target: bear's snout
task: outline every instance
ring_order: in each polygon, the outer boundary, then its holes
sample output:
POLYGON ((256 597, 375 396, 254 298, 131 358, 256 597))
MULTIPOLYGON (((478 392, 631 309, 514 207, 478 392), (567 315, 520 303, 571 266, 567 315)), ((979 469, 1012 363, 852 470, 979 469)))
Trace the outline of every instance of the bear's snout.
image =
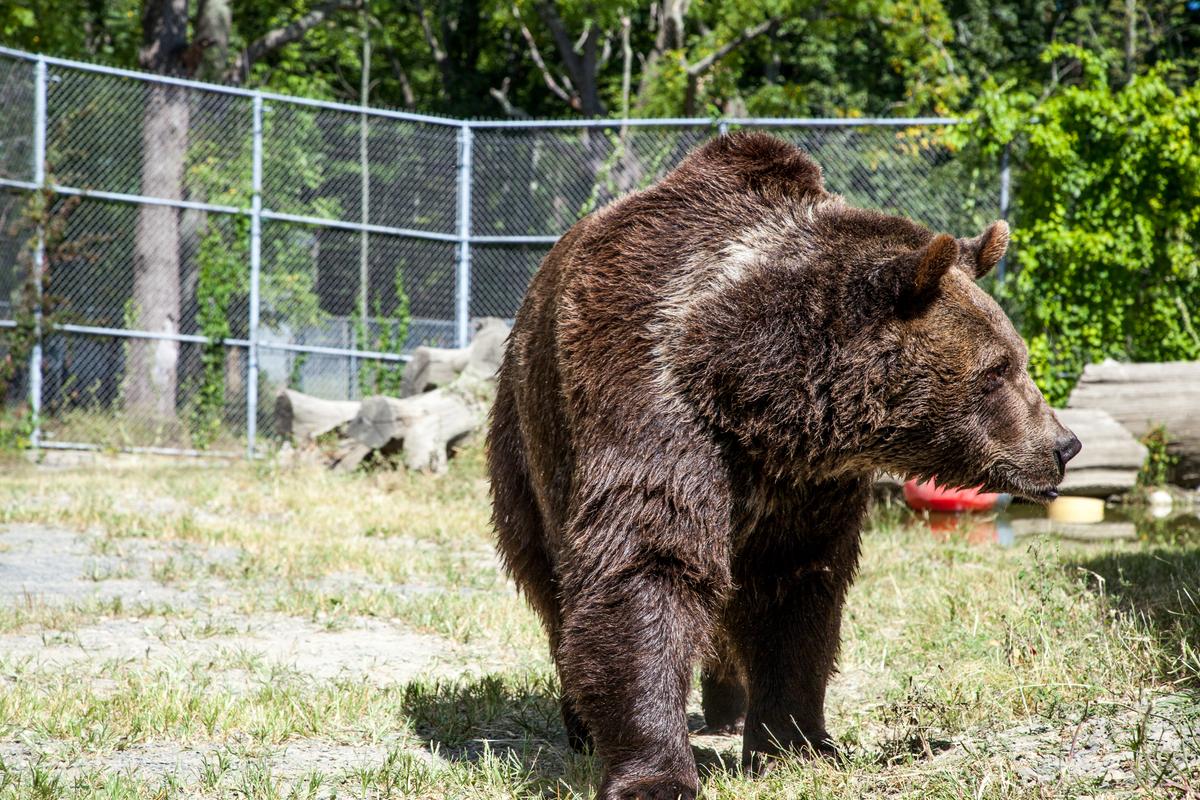
POLYGON ((1082 448, 1082 445, 1078 438, 1070 431, 1065 431, 1065 434, 1061 436, 1056 440, 1054 449, 1055 455, 1060 471, 1060 476, 1065 474, 1066 467, 1067 463, 1079 453, 1082 448))

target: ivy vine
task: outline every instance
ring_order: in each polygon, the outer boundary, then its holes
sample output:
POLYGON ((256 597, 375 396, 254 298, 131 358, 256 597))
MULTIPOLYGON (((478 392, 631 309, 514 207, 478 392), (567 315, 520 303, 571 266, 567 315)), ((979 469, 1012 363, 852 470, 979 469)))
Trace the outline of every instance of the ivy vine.
MULTIPOLYGON (((355 345, 357 349, 399 354, 406 344, 411 320, 409 297, 405 289, 402 268, 396 267, 393 286, 397 303, 396 312, 390 317, 385 318, 378 296, 375 301, 373 310, 376 321, 376 334, 372 337, 369 324, 356 310, 354 317, 355 345)), ((358 375, 359 390, 363 396, 375 394, 398 395, 403 377, 404 362, 387 362, 375 359, 362 359, 360 363, 358 375)))
POLYGON ((1045 59, 1071 57, 1083 67, 1080 81, 1039 98, 1010 84, 986 86, 972 122, 956 132, 968 146, 993 163, 1005 146, 1013 148, 1015 221, 1013 237, 1016 275, 998 288, 1001 301, 1009 307, 1029 345, 1031 374, 1052 403, 1063 404, 1086 364, 1103 359, 1162 361, 1200 357, 1200 87, 1174 88, 1171 64, 1161 64, 1117 87, 1109 85, 1107 65, 1100 56, 1074 46, 1053 45, 1045 59))

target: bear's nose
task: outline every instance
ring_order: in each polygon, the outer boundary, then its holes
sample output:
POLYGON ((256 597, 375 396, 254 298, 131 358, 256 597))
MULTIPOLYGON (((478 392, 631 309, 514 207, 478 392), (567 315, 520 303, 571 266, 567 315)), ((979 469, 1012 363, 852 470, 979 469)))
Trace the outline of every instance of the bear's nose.
POLYGON ((1078 438, 1072 433, 1068 432, 1066 435, 1058 438, 1055 443, 1055 454, 1060 470, 1064 471, 1068 462, 1080 452, 1082 445, 1078 438))

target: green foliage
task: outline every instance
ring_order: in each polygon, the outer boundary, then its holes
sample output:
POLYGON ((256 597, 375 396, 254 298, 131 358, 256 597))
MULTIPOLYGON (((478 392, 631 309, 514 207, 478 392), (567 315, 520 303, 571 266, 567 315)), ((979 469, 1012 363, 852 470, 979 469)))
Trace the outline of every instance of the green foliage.
POLYGON ((30 446, 35 427, 36 418, 26 406, 12 408, 5 406, 0 406, 0 457, 15 455, 30 446))
MULTIPOLYGON (((1200 11, 1193 3, 1136 1, 1132 4, 1135 41, 1127 53, 1130 4, 1122 0, 696 0, 683 4, 683 40, 662 42, 662 3, 595 0, 442 0, 423 4, 400 0, 373 0, 362 9, 347 4, 293 42, 270 49, 250 70, 247 83, 311 97, 359 101, 361 37, 364 24, 372 37, 371 102, 470 117, 503 115, 505 108, 492 92, 500 90, 516 113, 552 118, 580 111, 548 87, 548 78, 573 91, 579 87, 570 62, 581 57, 584 33, 598 30, 595 80, 603 114, 619 113, 624 69, 621 34, 623 16, 630 19, 631 108, 641 116, 679 116, 687 90, 686 66, 723 53, 698 81, 694 109, 761 115, 817 116, 914 113, 956 113, 978 96, 989 78, 1030 88, 1077 76, 1078 63, 1070 57, 1040 58, 1049 43, 1070 43, 1101 55, 1110 81, 1117 81, 1165 61, 1174 61, 1173 86, 1189 86, 1200 72, 1200 11), (745 30, 770 18, 779 21, 772 31, 721 52, 745 30), (546 8, 553 8, 569 43, 565 52, 547 21, 546 8), (534 58, 522 25, 536 44, 542 67, 534 58)), ((0 44, 135 68, 141 36, 141 3, 136 0, 39 0, 0 4, 0 44)), ((269 31, 284 29, 324 4, 316 0, 230 0, 229 58, 269 31)))
MULTIPOLYGON (((399 354, 405 347, 411 320, 409 298, 404 286, 402 270, 397 266, 394 273, 394 288, 398 306, 392 316, 385 317, 377 297, 374 306, 374 336, 371 335, 371 324, 356 311, 353 317, 356 349, 399 354)), ((398 395, 403 377, 404 362, 394 363, 371 359, 360 360, 358 379, 361 396, 376 394, 398 395)))
POLYGON ((141 2, 137 0, 102 0, 83 3, 66 0, 33 0, 33 2, 0 2, 0 42, 11 47, 69 57, 89 56, 124 65, 134 65, 141 34, 141 2))
MULTIPOLYGON (((689 32, 684 48, 668 51, 635 81, 640 88, 633 106, 642 116, 677 116, 683 113, 686 84, 685 64, 695 64, 734 40, 744 30, 772 16, 781 21, 773 33, 743 44, 718 61, 699 81, 696 109, 766 116, 842 116, 949 113, 958 107, 967 87, 964 78, 953 70, 953 27, 942 1, 844 0, 818 4, 809 0, 773 0, 769 2, 701 2, 692 3, 688 13, 689 32)), ((615 74, 607 93, 615 99, 619 86, 615 74)), ((633 49, 644 53, 647 42, 633 49)))
POLYGON ((969 79, 973 94, 983 89, 989 78, 999 83, 1010 81, 1027 89, 1078 78, 1080 63, 1065 51, 1050 58, 1043 57, 1049 43, 1072 44, 1101 56, 1110 82, 1123 84, 1131 74, 1168 60, 1177 66, 1172 78, 1175 86, 1185 86, 1195 81, 1200 61, 1196 45, 1200 10, 1185 2, 1157 2, 1137 0, 1132 4, 1135 39, 1132 65, 1126 59, 1130 4, 1122 0, 945 0, 946 13, 954 19, 955 37, 950 47, 958 71, 969 79))
POLYGON ((1165 426, 1157 425, 1147 432, 1140 440, 1143 445, 1147 447, 1147 458, 1138 475, 1137 481, 1138 487, 1149 488, 1163 486, 1168 483, 1171 470, 1179 459, 1168 451, 1168 446, 1170 438, 1165 426))
POLYGON ((192 411, 191 429, 194 447, 202 449, 210 445, 220 433, 225 405, 226 370, 228 351, 223 341, 233 336, 233 301, 247 292, 246 247, 249 230, 248 219, 235 215, 230 220, 231 235, 227 238, 219 226, 211 224, 199 248, 197 288, 197 321, 200 332, 208 341, 202 346, 200 383, 192 411))
POLYGON ((52 325, 61 319, 60 299, 50 292, 52 273, 60 260, 81 254, 81 246, 66 237, 67 220, 80 201, 75 197, 55 205, 52 191, 30 192, 24 209, 7 234, 15 238, 26 237, 20 251, 19 270, 23 278, 11 297, 13 326, 0 333, 0 414, 0 450, 14 450, 28 445, 38 420, 24 401, 10 409, 6 403, 18 376, 27 374, 31 356, 39 338, 39 330, 52 325), (33 267, 39 236, 42 243, 42 261, 40 271, 33 267))
POLYGON ((1061 88, 1040 99, 1009 84, 986 87, 973 125, 963 127, 978 152, 989 158, 1011 145, 1016 179, 1014 199, 1017 219, 1013 237, 1017 275, 1000 289, 1029 343, 1032 375, 1052 402, 1063 403, 1086 363, 1103 359, 1154 361, 1200 358, 1197 322, 1200 318, 1200 88, 1171 86, 1171 64, 1159 65, 1116 89, 1109 82, 1106 62, 1075 46, 1054 46, 1046 52, 1047 61, 1067 54, 1081 65, 1082 82, 1061 88))
POLYGON ((302 381, 303 371, 307 363, 310 354, 306 352, 297 352, 292 356, 287 385, 286 386, 296 388, 300 387, 302 381))

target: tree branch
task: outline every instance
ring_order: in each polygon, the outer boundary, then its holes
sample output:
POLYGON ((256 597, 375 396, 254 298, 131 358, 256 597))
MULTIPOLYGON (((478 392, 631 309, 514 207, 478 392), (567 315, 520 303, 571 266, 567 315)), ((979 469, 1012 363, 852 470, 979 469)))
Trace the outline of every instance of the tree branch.
POLYGON ((537 5, 539 13, 547 27, 550 31, 568 72, 573 79, 576 85, 582 85, 582 61, 574 49, 573 43, 553 3, 544 0, 537 5))
POLYGON ((689 10, 690 0, 665 0, 661 4, 656 17, 659 23, 658 31, 655 42, 655 49, 659 54, 669 49, 682 49, 684 45, 684 20, 689 10))
POLYGON ((279 48, 302 39, 309 30, 325 21, 336 12, 347 9, 357 9, 361 7, 361 0, 329 0, 288 24, 272 30, 250 43, 238 56, 230 72, 230 78, 239 83, 243 82, 248 78, 250 70, 257 61, 279 48))
POLYGON ((390 44, 385 44, 385 51, 394 76, 400 85, 405 109, 413 110, 416 104, 414 91, 407 73, 400 61, 394 49, 390 44))
POLYGON ((541 0, 536 5, 544 23, 550 31, 560 56, 567 70, 568 75, 578 89, 576 93, 578 105, 571 106, 587 116, 603 115, 604 110, 599 98, 597 83, 597 46, 600 32, 593 22, 589 22, 581 37, 583 55, 578 54, 553 1, 541 0))
POLYGON ((548 68, 542 56, 535 40, 531 32, 521 19, 518 8, 514 5, 513 10, 515 16, 520 23, 520 30, 528 46, 531 58, 540 71, 547 86, 554 94, 575 110, 579 110, 579 99, 560 85, 548 68))
POLYGON ((490 88, 489 93, 501 106, 508 117, 518 119, 531 119, 531 116, 523 109, 513 104, 509 98, 508 93, 510 86, 510 78, 506 77, 503 80, 500 88, 490 88))
POLYGON ((694 63, 688 64, 684 55, 680 57, 687 79, 684 102, 684 116, 690 116, 694 114, 699 81, 702 75, 740 46, 773 30, 779 23, 779 18, 772 17, 758 24, 744 29, 725 44, 694 63))
POLYGON ((689 77, 698 77, 708 70, 739 47, 747 42, 767 33, 778 24, 779 18, 770 18, 756 25, 746 28, 724 45, 703 58, 689 65, 685 64, 685 68, 689 77))
POLYGON ((423 4, 417 0, 416 5, 423 35, 434 59, 440 67, 448 58, 446 51, 442 48, 425 12, 423 4))

